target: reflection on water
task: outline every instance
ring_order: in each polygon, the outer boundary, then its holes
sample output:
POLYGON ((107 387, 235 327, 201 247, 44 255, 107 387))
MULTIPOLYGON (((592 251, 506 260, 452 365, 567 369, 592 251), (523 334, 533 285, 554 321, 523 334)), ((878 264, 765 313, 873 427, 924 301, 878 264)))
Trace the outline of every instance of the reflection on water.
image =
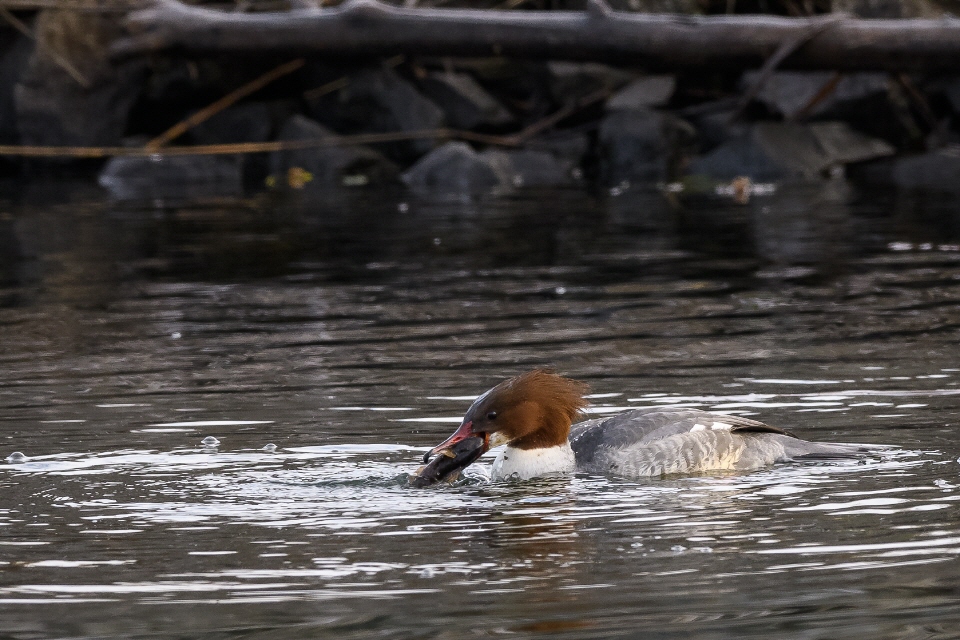
POLYGON ((865 200, 839 183, 816 188, 785 185, 741 208, 718 201, 671 201, 658 194, 633 192, 598 200, 579 194, 539 194, 522 200, 439 205, 387 197, 347 201, 216 203, 178 208, 107 208, 84 194, 27 193, 0 218, 0 533, 0 637, 450 637, 501 635, 583 638, 638 637, 950 638, 960 635, 957 556, 960 551, 958 413, 960 409, 960 228, 953 208, 934 202, 865 200), (587 475, 491 484, 488 455, 455 485, 415 491, 405 483, 424 450, 449 433, 472 398, 507 375, 546 364, 591 383, 593 415, 661 404, 756 416, 811 439, 886 444, 863 460, 780 466, 765 471, 638 482, 587 475))

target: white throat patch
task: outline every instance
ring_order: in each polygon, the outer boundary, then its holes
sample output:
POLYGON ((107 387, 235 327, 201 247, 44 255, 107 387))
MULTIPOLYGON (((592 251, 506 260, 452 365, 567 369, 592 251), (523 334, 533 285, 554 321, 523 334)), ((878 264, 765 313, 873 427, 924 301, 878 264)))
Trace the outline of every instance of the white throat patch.
POLYGON ((492 480, 515 479, 523 480, 552 473, 566 473, 573 472, 576 467, 575 456, 568 442, 554 447, 530 449, 517 449, 508 446, 500 453, 493 464, 492 475, 492 480))

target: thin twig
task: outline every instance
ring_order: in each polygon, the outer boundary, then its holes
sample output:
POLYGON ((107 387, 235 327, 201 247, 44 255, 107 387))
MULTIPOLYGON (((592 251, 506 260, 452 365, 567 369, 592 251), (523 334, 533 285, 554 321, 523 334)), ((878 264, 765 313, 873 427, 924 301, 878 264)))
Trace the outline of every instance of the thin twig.
POLYGON ((809 25, 795 36, 784 41, 776 51, 765 62, 752 86, 744 93, 737 108, 729 119, 732 121, 739 117, 752 99, 758 95, 782 61, 829 27, 842 20, 842 16, 831 16, 823 21, 809 25))
POLYGON ((303 92, 304 99, 311 101, 316 100, 323 96, 346 87, 350 84, 350 80, 349 76, 342 76, 342 77, 310 90, 303 92))
POLYGON ((789 118, 797 121, 801 121, 807 118, 815 107, 828 97, 834 92, 843 76, 841 73, 834 73, 818 90, 814 96, 800 109, 789 118))
POLYGON ((337 146, 366 145, 422 139, 461 140, 494 146, 515 147, 520 145, 579 111, 608 97, 611 90, 605 89, 590 94, 579 100, 511 135, 493 135, 445 128, 404 132, 373 133, 346 135, 333 135, 303 140, 236 143, 208 145, 151 147, 88 147, 0 145, 0 156, 39 157, 104 158, 117 156, 134 157, 190 156, 209 155, 227 155, 265 153, 337 146))
POLYGON ((60 157, 96 159, 118 156, 135 157, 226 155, 265 153, 336 146, 365 145, 421 139, 456 139, 500 146, 515 146, 516 142, 509 137, 481 134, 468 131, 445 129, 432 129, 407 132, 378 133, 320 137, 308 140, 280 141, 183 146, 169 146, 154 150, 143 147, 101 147, 0 145, 0 156, 9 156, 51 158, 60 157))
MULTIPOLYGON (((346 75, 315 88, 306 91, 301 95, 308 101, 313 101, 318 99, 323 96, 346 87, 350 84, 350 76, 346 75)), ((401 54, 383 61, 382 66, 389 69, 398 66, 404 62, 406 56, 401 54)))
POLYGON ((565 119, 590 106, 609 97, 613 91, 605 88, 594 92, 562 108, 550 115, 530 125, 517 133, 503 138, 512 142, 511 146, 518 146, 565 119))
POLYGON ((917 106, 924 119, 931 128, 935 128, 938 123, 937 118, 928 101, 912 80, 906 73, 900 73, 895 76, 898 83, 905 89, 907 93, 917 106))
POLYGON ((241 99, 259 90, 272 82, 301 68, 305 63, 305 59, 300 58, 281 65, 264 74, 233 91, 181 121, 147 143, 145 147, 149 152, 154 152, 161 147, 166 145, 194 127, 234 104, 241 99))

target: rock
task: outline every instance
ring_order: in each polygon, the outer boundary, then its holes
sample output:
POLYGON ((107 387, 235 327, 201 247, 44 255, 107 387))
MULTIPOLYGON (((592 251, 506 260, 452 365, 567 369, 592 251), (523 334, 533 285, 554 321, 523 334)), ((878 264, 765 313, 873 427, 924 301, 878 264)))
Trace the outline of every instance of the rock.
MULTIPOLYGON (((270 172, 276 176, 286 177, 292 169, 308 172, 308 176, 303 176, 303 185, 293 185, 325 188, 348 186, 364 186, 370 184, 385 184, 395 181, 398 173, 396 166, 381 154, 373 149, 356 145, 332 146, 274 152, 270 159, 270 172)), ((302 115, 295 115, 286 121, 277 140, 284 141, 311 140, 335 135, 332 131, 302 115)))
POLYGON ((462 73, 431 73, 420 84, 428 98, 443 110, 447 123, 454 128, 470 130, 479 127, 502 127, 515 121, 511 113, 468 74, 462 73))
POLYGON ((0 33, 0 142, 9 144, 19 142, 19 137, 14 90, 22 75, 33 52, 34 46, 33 41, 13 29, 2 29, 0 33))
POLYGON ((894 150, 889 144, 853 131, 846 124, 837 122, 804 125, 796 123, 765 123, 754 124, 745 136, 731 140, 689 164, 688 173, 692 175, 705 175, 721 180, 731 180, 742 175, 756 181, 769 181, 790 178, 814 179, 818 177, 831 166, 870 159, 892 154, 894 150))
POLYGON ((579 165, 590 148, 591 142, 590 138, 586 133, 558 131, 551 134, 538 137, 528 143, 528 148, 536 150, 549 152, 559 159, 573 167, 579 165))
POLYGON ((662 181, 669 179, 683 147, 693 139, 695 132, 689 124, 675 116, 648 109, 633 109, 613 111, 602 120, 598 136, 599 161, 601 178, 608 184, 618 184, 625 181, 638 183, 662 181))
MULTIPOLYGON (((295 110, 295 104, 287 101, 267 102, 254 102, 244 103, 228 108, 189 130, 190 138, 198 144, 209 145, 253 142, 264 142, 272 138, 278 122, 284 122, 295 110)), ((243 169, 245 183, 253 185, 262 185, 269 172, 269 157, 265 154, 240 154, 235 157, 243 169)))
POLYGON ((261 102, 252 102, 233 106, 213 116, 190 130, 191 137, 197 144, 222 144, 246 142, 263 142, 270 139, 274 129, 273 114, 269 105, 261 102))
POLYGON ((932 84, 934 89, 942 93, 949 105, 952 112, 955 116, 960 114, 960 75, 954 75, 952 76, 943 76, 937 82, 929 83, 928 86, 932 84))
POLYGON ((669 102, 675 90, 676 81, 673 75, 655 75, 642 77, 629 83, 612 96, 605 105, 608 111, 665 106, 669 102))
POLYGON ((752 136, 739 137, 719 146, 707 154, 692 160, 687 169, 688 174, 696 176, 707 176, 719 180, 732 180, 738 177, 748 177, 754 181, 767 181, 776 180, 795 173, 794 166, 784 167, 777 163, 778 157, 771 158, 762 144, 758 143, 752 136))
MULTIPOLYGON (((778 71, 769 77, 755 98, 774 112, 790 120, 797 116, 836 75, 832 72, 808 72, 778 71)), ((828 115, 841 104, 857 101, 876 94, 886 95, 888 84, 888 75, 881 73, 856 73, 842 75, 832 91, 809 110, 806 115, 811 117, 828 115)), ((753 86, 759 76, 759 72, 746 72, 741 79, 741 90, 745 91, 753 86)))
MULTIPOLYGON (((365 69, 349 79, 349 83, 328 99, 317 102, 312 111, 313 116, 320 122, 344 133, 375 132, 406 132, 437 129, 445 126, 444 114, 440 108, 419 92, 414 85, 390 69, 365 69)), ((423 139, 385 144, 383 147, 388 156, 401 161, 411 161, 435 147, 435 139, 423 139)))
POLYGON ((559 186, 574 184, 573 170, 575 165, 561 160, 552 154, 544 151, 526 150, 497 150, 486 150, 480 156, 484 159, 488 160, 497 168, 498 174, 506 176, 510 183, 515 187, 536 187, 559 186))
POLYGON ((21 142, 27 145, 62 145, 107 146, 119 144, 125 131, 130 110, 141 93, 145 64, 142 60, 114 64, 108 57, 109 44, 123 32, 119 17, 67 10, 63 11, 49 9, 39 12, 34 27, 36 42, 34 51, 15 91, 17 121, 21 142))
POLYGON ((551 76, 546 62, 501 58, 460 59, 457 64, 459 69, 468 69, 470 74, 502 102, 509 107, 519 120, 533 121, 545 116, 555 109, 551 89, 551 76))
POLYGON ((235 160, 211 156, 155 156, 151 157, 114 157, 105 165, 98 178, 99 184, 108 190, 113 197, 120 200, 187 200, 206 197, 239 197, 243 195, 241 167, 235 160))
POLYGON ((552 61, 547 63, 551 94, 556 103, 565 104, 573 102, 583 97, 601 90, 614 90, 633 80, 633 75, 618 69, 600 63, 582 63, 559 61, 552 61))
POLYGON ((838 122, 821 122, 809 125, 809 129, 816 139, 826 157, 825 161, 828 165, 854 163, 892 155, 896 152, 894 147, 885 141, 870 137, 851 129, 846 123, 838 122))
POLYGON ((482 194, 497 189, 505 189, 510 187, 510 180, 495 160, 477 153, 465 142, 448 142, 427 154, 405 172, 402 176, 403 181, 414 191, 423 195, 436 196, 466 196, 482 194))
POLYGON ((894 186, 907 190, 924 190, 954 193, 960 191, 960 146, 951 146, 939 150, 918 155, 899 158, 894 161, 890 175, 891 181, 894 186))
POLYGON ((748 133, 750 125, 742 119, 734 117, 736 113, 735 109, 721 108, 716 111, 707 111, 694 116, 692 120, 698 132, 701 143, 708 148, 712 148, 733 139, 743 137, 748 133))

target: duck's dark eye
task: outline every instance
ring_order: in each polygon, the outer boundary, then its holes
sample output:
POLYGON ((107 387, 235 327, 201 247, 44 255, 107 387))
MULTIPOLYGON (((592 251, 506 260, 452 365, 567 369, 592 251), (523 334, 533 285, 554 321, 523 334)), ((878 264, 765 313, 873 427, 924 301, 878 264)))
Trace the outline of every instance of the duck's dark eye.
POLYGON ((497 416, 497 412, 493 411, 487 414, 486 418, 489 420, 495 420, 497 416))

